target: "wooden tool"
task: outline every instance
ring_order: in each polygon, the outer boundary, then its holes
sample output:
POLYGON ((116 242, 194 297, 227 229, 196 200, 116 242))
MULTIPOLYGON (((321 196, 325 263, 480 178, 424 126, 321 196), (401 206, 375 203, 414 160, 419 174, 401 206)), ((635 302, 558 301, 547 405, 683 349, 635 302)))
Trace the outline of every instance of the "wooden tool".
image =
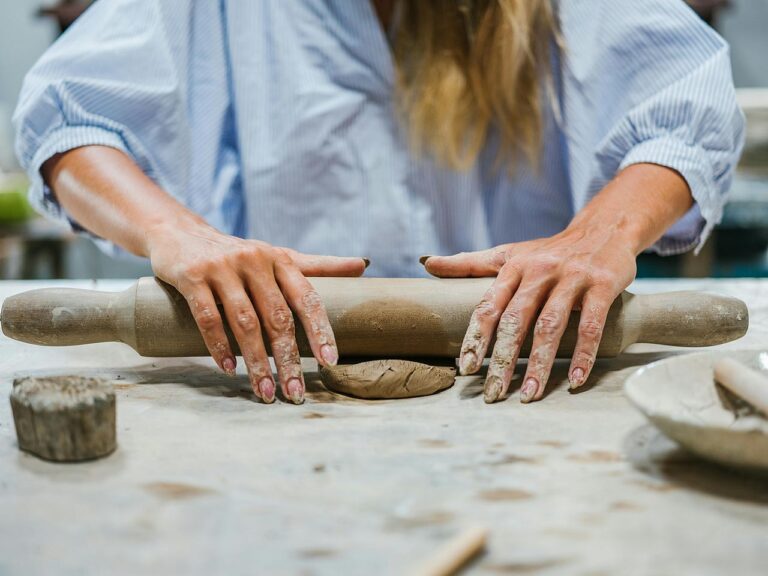
MULTIPOLYGON (((463 279, 310 278, 324 303, 343 358, 456 358, 474 308, 492 282, 493 278, 463 279)), ((175 289, 153 278, 143 278, 124 292, 103 292, 63 288, 45 288, 18 294, 5 299, 0 316, 3 333, 9 337, 33 344, 57 346, 117 341, 130 345, 142 355, 151 357, 202 356, 208 354, 185 300, 175 289)), ((745 334, 748 326, 748 312, 745 304, 738 299, 696 292, 680 292, 650 295, 634 295, 624 291, 610 309, 598 355, 604 357, 616 356, 632 343, 640 342, 692 347, 715 345, 736 339, 745 334)), ((566 357, 572 354, 577 336, 578 313, 573 313, 557 354, 566 357)), ((312 356, 306 337, 297 321, 297 340, 302 356, 312 356)), ((529 355, 530 337, 522 350, 522 357, 529 355)))
POLYGON ((730 358, 723 358, 714 364, 714 376, 719 383, 766 415, 768 415, 768 375, 745 365, 738 361, 730 358))
POLYGON ((488 534, 488 529, 481 527, 473 527, 467 529, 448 542, 421 566, 413 572, 413 576, 452 576, 459 573, 469 562, 484 550, 488 534))
POLYGON ((14 381, 10 398, 19 448, 48 460, 66 462, 94 459, 110 454, 116 447, 116 421, 115 396, 110 383, 99 379, 70 376, 53 376, 40 378, 22 378, 14 381))

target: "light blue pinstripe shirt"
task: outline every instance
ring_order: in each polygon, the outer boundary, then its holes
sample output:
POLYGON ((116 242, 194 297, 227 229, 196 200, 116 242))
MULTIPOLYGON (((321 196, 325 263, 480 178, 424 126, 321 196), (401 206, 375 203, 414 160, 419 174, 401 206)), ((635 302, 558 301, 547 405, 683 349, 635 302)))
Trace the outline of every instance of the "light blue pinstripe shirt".
POLYGON ((387 42, 369 0, 100 0, 45 54, 27 76, 15 117, 18 156, 32 178, 31 200, 53 218, 67 218, 39 176, 40 165, 53 154, 87 144, 101 144, 124 150, 161 186, 221 230, 308 252, 371 257, 373 275, 421 275, 417 259, 421 254, 447 254, 550 235, 563 229, 577 211, 622 168, 633 163, 651 162, 677 169, 690 185, 697 204, 654 248, 664 254, 695 247, 720 217, 743 139, 743 118, 735 103, 727 45, 679 0, 562 0, 558 9, 567 50, 556 73, 562 119, 548 112, 542 169, 521 164, 511 178, 506 170, 494 171, 491 141, 473 169, 459 173, 411 156, 392 110, 393 68, 387 42))

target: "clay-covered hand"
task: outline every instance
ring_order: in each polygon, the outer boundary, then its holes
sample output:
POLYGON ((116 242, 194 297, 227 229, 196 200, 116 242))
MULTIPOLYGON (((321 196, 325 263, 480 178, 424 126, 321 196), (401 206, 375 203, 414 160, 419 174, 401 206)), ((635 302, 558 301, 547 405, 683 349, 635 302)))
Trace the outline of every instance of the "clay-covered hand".
POLYGON ((339 357, 330 323, 319 296, 305 276, 360 276, 367 265, 364 259, 308 255, 255 240, 244 240, 223 234, 203 223, 196 223, 187 227, 165 227, 151 232, 148 242, 150 258, 155 275, 176 288, 186 299, 210 353, 218 365, 229 374, 234 374, 236 362, 217 304, 218 300, 242 354, 254 393, 265 402, 274 402, 275 385, 262 336, 262 327, 269 339, 281 387, 285 397, 298 404, 303 401, 305 387, 294 329, 293 311, 302 323, 315 357, 321 365, 334 365, 339 357))
POLYGON ((491 403, 504 397, 510 384, 521 347, 529 331, 533 329, 533 343, 526 373, 522 381, 521 402, 528 402, 542 398, 563 332, 572 310, 581 310, 577 342, 569 371, 570 387, 577 388, 586 381, 594 363, 608 311, 613 301, 634 279, 636 271, 635 250, 623 236, 620 225, 574 226, 550 238, 504 245, 488 250, 445 257, 429 257, 424 263, 428 272, 439 277, 465 277, 498 276, 475 309, 462 345, 459 363, 461 373, 466 375, 478 372, 495 332, 496 339, 484 387, 484 401, 491 403))

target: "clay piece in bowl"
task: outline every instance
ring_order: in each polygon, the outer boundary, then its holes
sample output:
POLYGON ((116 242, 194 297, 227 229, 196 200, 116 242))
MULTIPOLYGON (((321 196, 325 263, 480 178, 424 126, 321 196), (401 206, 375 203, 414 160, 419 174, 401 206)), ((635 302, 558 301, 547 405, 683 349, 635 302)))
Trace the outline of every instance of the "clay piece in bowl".
POLYGON ((768 375, 768 351, 761 350, 747 351, 722 350, 676 356, 653 363, 635 372, 625 383, 625 393, 636 407, 667 436, 698 456, 725 465, 768 472, 768 419, 717 383, 714 376, 714 364, 721 358, 731 358, 768 375))

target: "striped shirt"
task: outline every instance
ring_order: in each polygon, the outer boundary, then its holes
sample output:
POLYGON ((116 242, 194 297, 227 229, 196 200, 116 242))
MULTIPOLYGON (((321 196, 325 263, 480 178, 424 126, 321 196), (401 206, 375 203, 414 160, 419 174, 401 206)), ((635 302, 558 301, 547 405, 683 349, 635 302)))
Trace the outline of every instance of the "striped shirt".
MULTIPOLYGON (((455 171, 411 153, 393 105, 393 62, 387 40, 369 0, 103 0, 95 3, 43 56, 27 75, 15 116, 17 155, 30 176, 33 205, 52 217, 69 220, 38 174, 43 161, 57 153, 85 145, 105 145, 124 151, 160 186, 222 231, 312 253, 371 257, 373 275, 408 276, 424 274, 417 261, 421 254, 448 254, 551 235, 564 229, 579 209, 626 165, 649 162, 674 168, 688 181, 696 205, 653 248, 662 255, 697 247, 719 220, 743 141, 744 121, 735 101, 727 45, 680 0, 561 0, 558 12, 566 49, 553 64, 559 107, 545 112, 542 167, 534 168, 521 161, 515 170, 494 170, 494 145, 490 140, 471 170, 455 171)), ((119 252, 106 241, 103 248, 119 252)))

